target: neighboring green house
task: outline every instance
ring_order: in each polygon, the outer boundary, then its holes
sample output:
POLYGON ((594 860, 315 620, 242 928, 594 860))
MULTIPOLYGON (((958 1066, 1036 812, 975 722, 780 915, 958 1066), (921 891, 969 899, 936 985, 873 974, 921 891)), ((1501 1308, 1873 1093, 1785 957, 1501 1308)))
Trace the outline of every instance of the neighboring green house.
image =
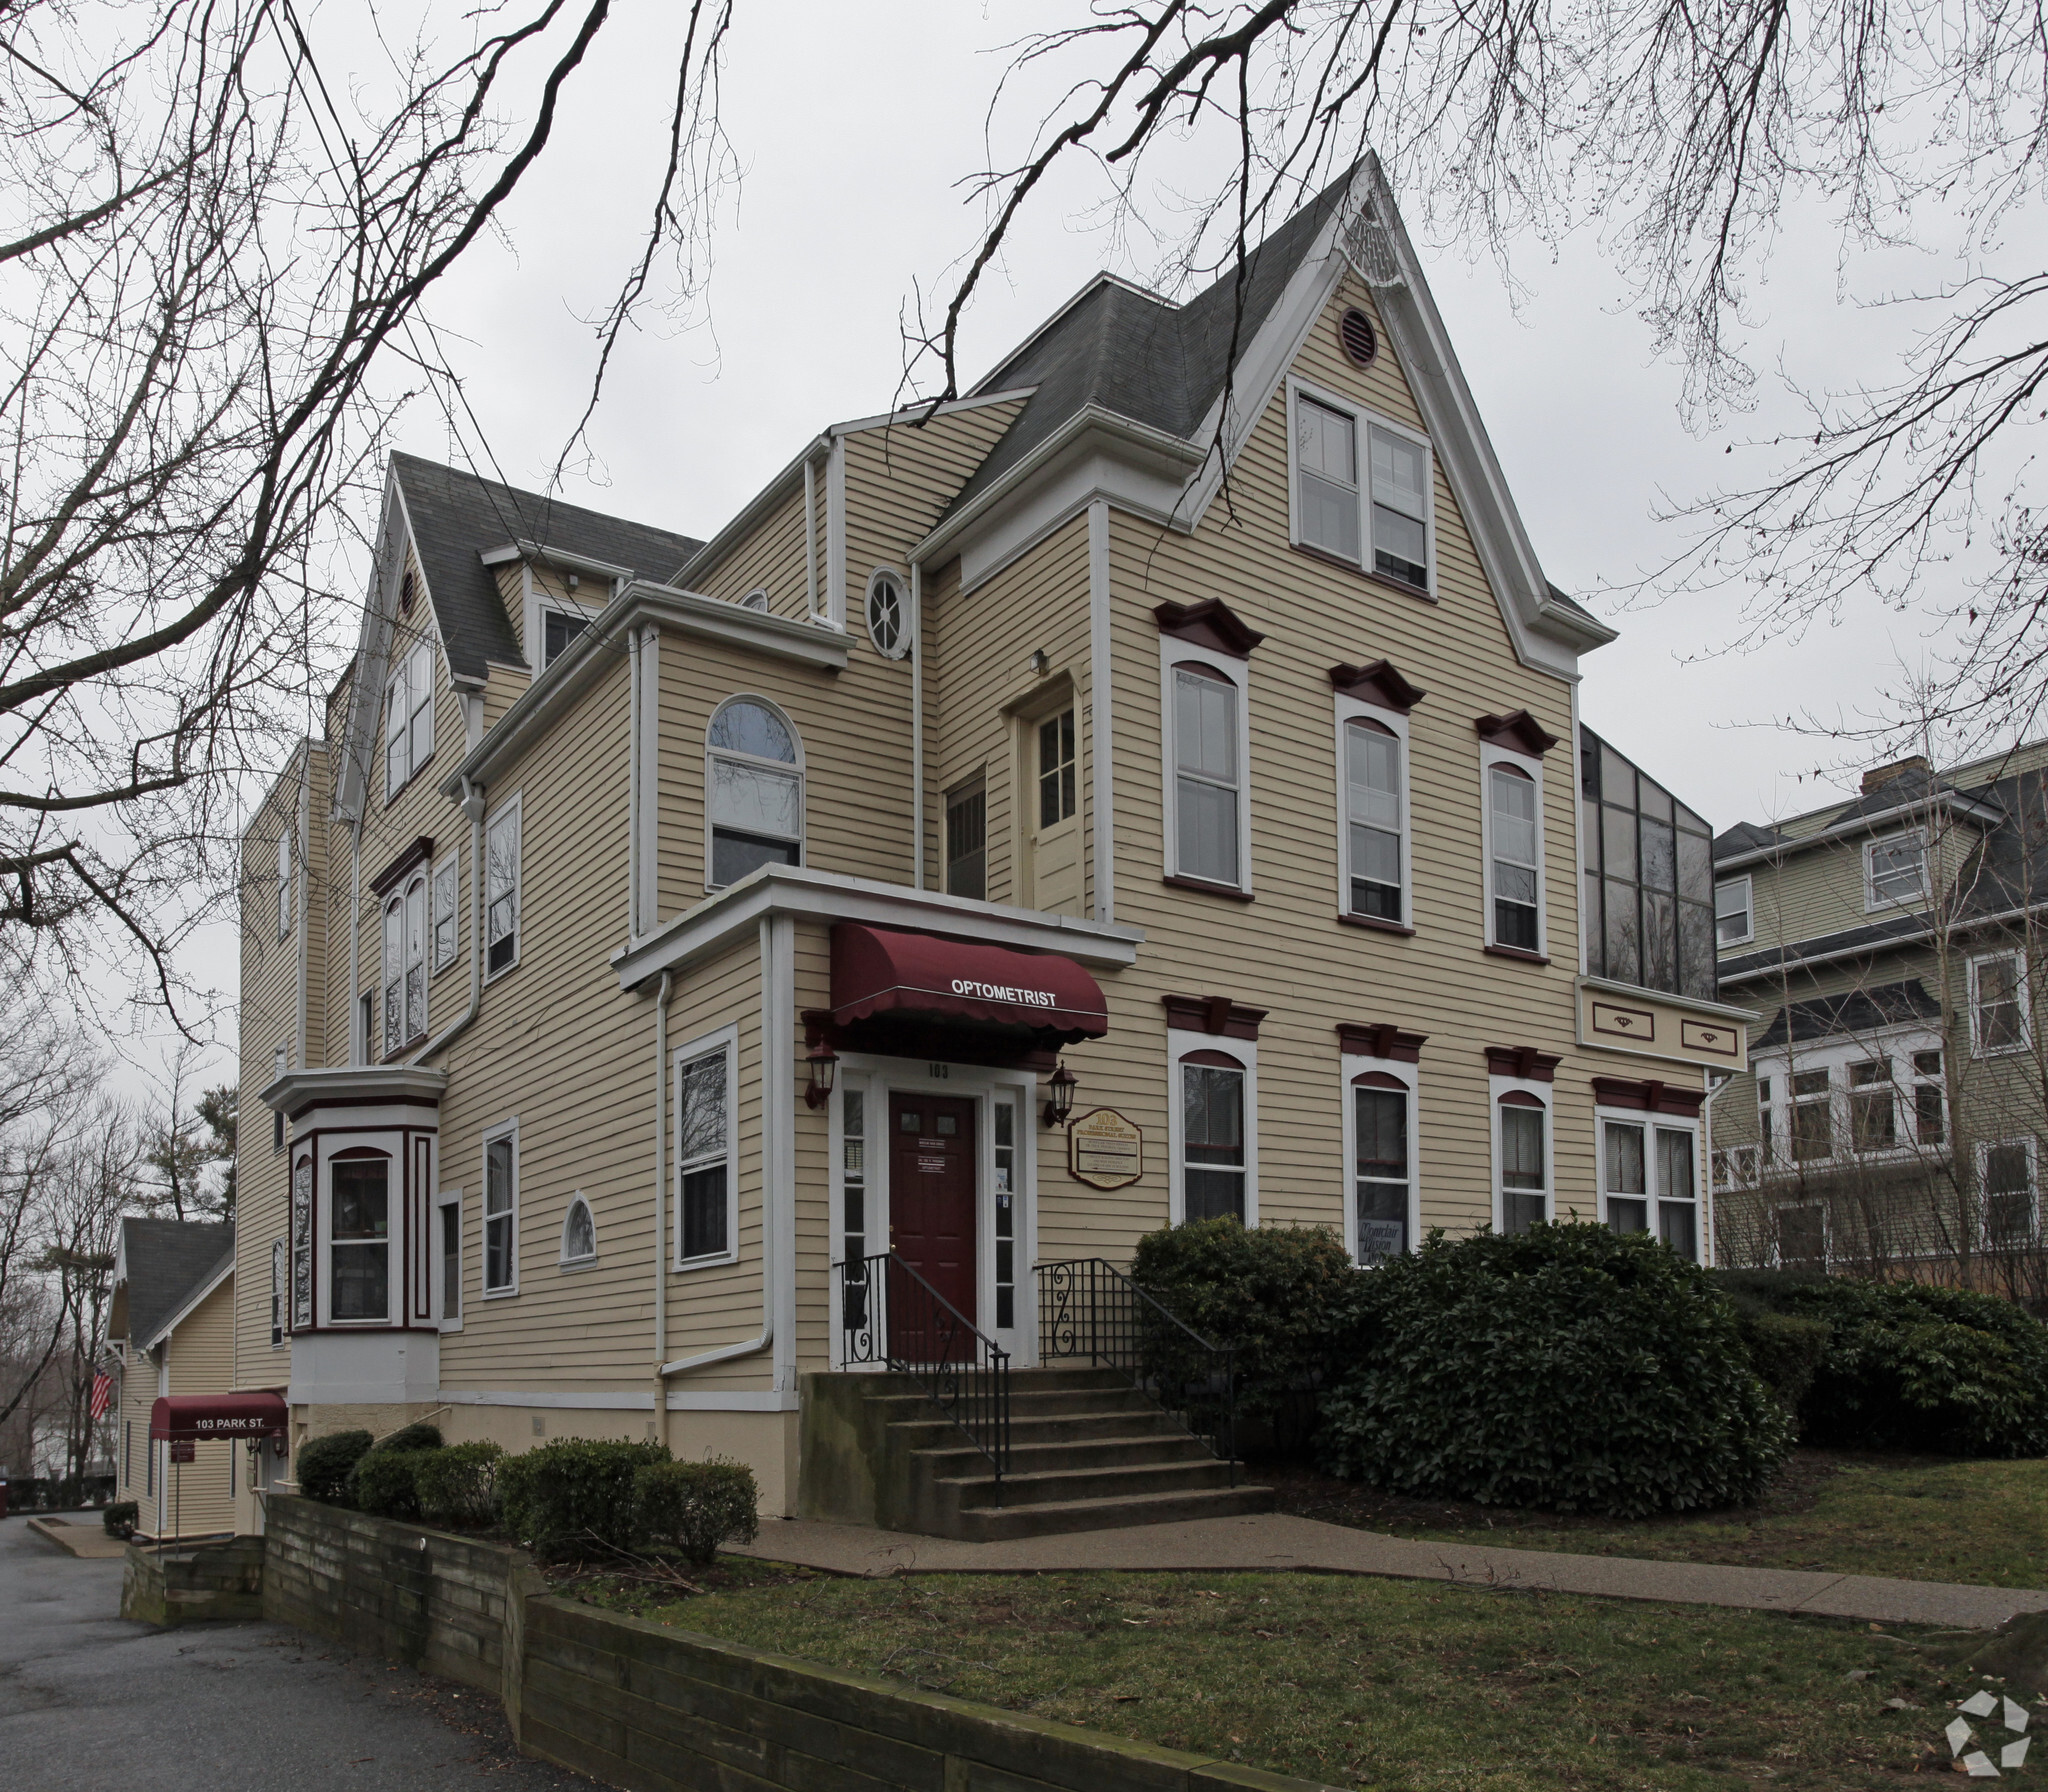
POLYGON ((1796 1265, 1958 1282, 2036 1302, 2048 1297, 2040 1230, 2040 1164, 2044 1134, 2044 1048, 2033 1000, 2048 898, 2048 740, 1938 773, 1918 756, 1869 770, 1858 796, 1770 826, 1740 823, 1714 842, 1720 997, 1758 1012, 1749 1067, 1716 1097, 1713 1128, 1719 1261, 1728 1266, 1796 1265))

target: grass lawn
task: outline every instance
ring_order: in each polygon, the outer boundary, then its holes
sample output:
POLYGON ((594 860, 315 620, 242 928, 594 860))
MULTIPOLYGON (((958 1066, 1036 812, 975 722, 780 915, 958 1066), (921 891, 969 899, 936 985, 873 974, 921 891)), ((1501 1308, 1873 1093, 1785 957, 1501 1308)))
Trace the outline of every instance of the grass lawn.
POLYGON ((882 1581, 814 1577, 671 1600, 656 1589, 589 1582, 582 1597, 686 1628, 1045 1717, 1378 1792, 1687 1792, 1752 1782, 1824 1792, 1898 1786, 1904 1774, 1948 1767, 1946 1703, 1967 1692, 1876 1627, 1800 1617, 1311 1574, 1053 1574, 1024 1576, 908 1576, 882 1581))
POLYGON ((2048 1461, 1954 1461, 1938 1458, 1801 1450, 1761 1506, 1699 1516, 1628 1522, 1389 1497, 1354 1484, 1304 1472, 1261 1473, 1279 1491, 1281 1510, 1405 1536, 1596 1554, 1825 1570, 2018 1588, 2048 1586, 2048 1461))

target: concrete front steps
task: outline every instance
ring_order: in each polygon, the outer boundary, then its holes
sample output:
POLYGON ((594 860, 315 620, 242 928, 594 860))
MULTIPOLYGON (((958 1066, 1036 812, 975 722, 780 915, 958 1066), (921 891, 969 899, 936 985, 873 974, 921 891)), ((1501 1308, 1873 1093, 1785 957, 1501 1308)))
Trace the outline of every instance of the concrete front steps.
POLYGON ((969 1541, 993 1541, 1268 1511, 1274 1503, 1271 1489, 1232 1482, 1231 1468, 1111 1369, 1021 1369, 1011 1373, 1011 1457, 998 1500, 991 1463, 906 1375, 879 1378, 868 1404, 881 1409, 890 1463, 909 1478, 909 1503, 921 1532, 969 1541))

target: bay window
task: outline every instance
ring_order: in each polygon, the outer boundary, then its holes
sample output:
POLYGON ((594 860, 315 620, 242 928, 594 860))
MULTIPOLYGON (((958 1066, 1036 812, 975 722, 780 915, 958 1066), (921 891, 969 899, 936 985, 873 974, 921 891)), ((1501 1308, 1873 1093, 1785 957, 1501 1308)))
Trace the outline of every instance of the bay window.
POLYGON ((351 1153, 337 1154, 330 1164, 330 1316, 336 1321, 388 1321, 390 1317, 391 1158, 384 1152, 363 1148, 351 1153))
POLYGON ((1699 1244, 1696 1129, 1689 1124, 1677 1124, 1635 1116, 1601 1116, 1601 1189, 1605 1223, 1618 1234, 1652 1233, 1677 1254, 1689 1260, 1698 1260, 1699 1244))

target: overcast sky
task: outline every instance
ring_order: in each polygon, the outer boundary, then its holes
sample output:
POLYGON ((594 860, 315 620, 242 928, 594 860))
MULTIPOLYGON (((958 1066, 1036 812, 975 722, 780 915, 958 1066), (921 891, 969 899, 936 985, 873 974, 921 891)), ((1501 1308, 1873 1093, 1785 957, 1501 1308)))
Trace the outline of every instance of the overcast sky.
MULTIPOLYGON (((1549 576, 1622 628, 1620 640, 1584 661, 1583 716, 1718 826, 1811 808, 1836 790, 1844 749, 1772 725, 1792 713, 1867 713, 1901 663, 1919 664, 1930 646, 1920 619, 1870 606, 1797 642, 1729 655, 1742 593, 1618 613, 1599 590, 1633 581, 1683 545, 1682 527, 1656 514, 1770 464, 1744 443, 1797 416, 1774 384, 1780 361, 1811 383, 1846 384, 1892 364, 1910 320, 1846 303, 1842 294, 1932 285, 1954 271, 1925 255, 1862 260, 1840 270, 1826 230, 1788 227, 1750 308, 1756 359, 1766 375, 1763 409, 1698 436, 1678 417, 1679 369, 1653 361, 1649 329, 1628 311, 1621 282, 1590 240, 1515 254, 1518 312, 1493 261, 1426 247, 1427 273, 1534 544, 1549 576)), ((627 341, 590 436, 597 458, 562 488, 568 500, 708 537, 825 423, 887 409, 902 375, 899 316, 917 288, 936 293, 976 238, 979 214, 958 184, 984 163, 983 117, 1009 41, 1046 16, 1047 6, 954 0, 738 0, 722 112, 743 177, 717 235, 707 327, 650 330, 627 341)), ((626 7, 568 94, 559 137, 506 214, 502 240, 481 245, 434 306, 473 417, 459 441, 438 409, 423 400, 402 421, 400 446, 467 465, 480 439, 501 475, 522 486, 545 481, 582 406, 592 365, 588 318, 603 310, 632 251, 666 123, 663 31, 681 8, 626 7)), ((964 374, 971 381, 1102 266, 1143 281, 1156 272, 1149 253, 1119 253, 1098 212, 1099 192, 1079 172, 1047 186, 968 322, 964 374)), ((216 929, 192 958, 201 976, 232 984, 231 941, 216 929)))

